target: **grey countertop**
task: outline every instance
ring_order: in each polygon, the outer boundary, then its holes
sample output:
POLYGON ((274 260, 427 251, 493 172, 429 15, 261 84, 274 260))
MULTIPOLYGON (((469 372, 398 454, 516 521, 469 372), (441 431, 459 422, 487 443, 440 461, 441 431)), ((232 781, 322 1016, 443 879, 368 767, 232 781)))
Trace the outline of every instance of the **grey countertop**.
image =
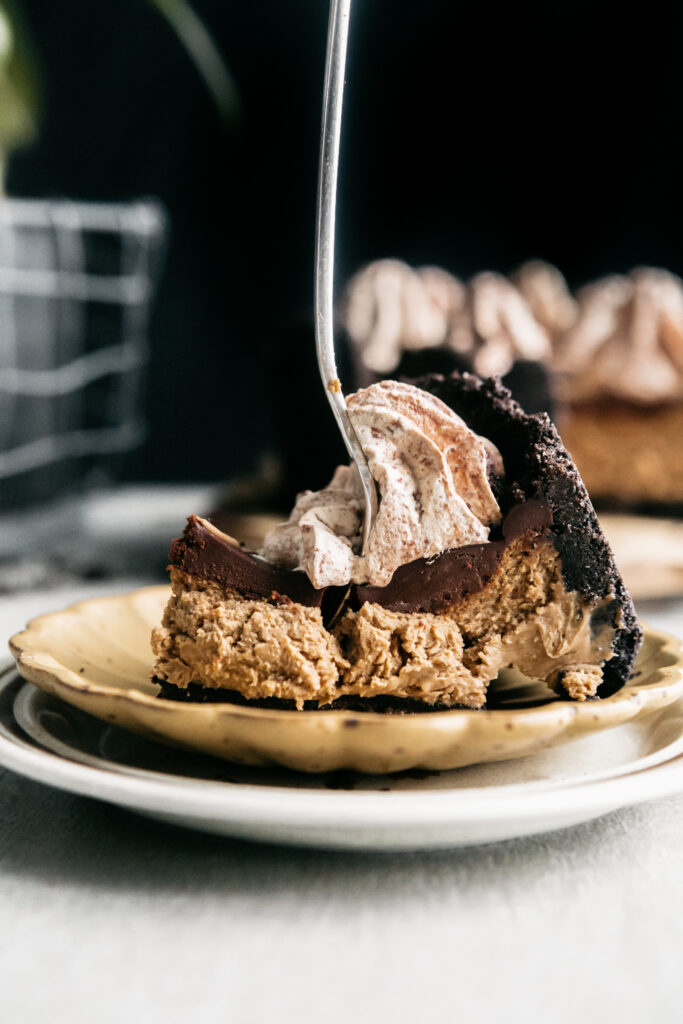
MULTIPOLYGON (((107 805, 54 790, 0 769, 0 1018, 12 1024, 122 1022, 401 1021, 445 1020, 507 1022, 599 1020, 679 1022, 683 1003, 683 796, 616 812, 594 822, 552 834, 451 852, 371 855, 253 845, 164 826, 107 805)), ((121 589, 148 579, 130 578, 0 597, 0 629, 7 637, 31 616, 87 595, 121 589)), ((683 633, 683 601, 673 601, 641 609, 653 626, 683 633)))

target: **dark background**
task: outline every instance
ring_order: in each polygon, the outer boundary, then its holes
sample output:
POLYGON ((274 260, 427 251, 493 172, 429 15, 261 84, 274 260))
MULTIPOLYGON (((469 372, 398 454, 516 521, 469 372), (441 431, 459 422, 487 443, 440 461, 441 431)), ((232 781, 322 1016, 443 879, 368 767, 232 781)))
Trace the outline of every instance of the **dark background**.
MULTIPOLYGON (((314 361, 309 332, 296 327, 310 318, 318 138, 327 14, 326 0, 192 0, 217 40, 239 86, 242 118, 226 128, 218 118, 202 82, 166 23, 145 0, 25 0, 23 5, 44 76, 44 115, 40 139, 12 161, 9 180, 10 194, 105 200, 160 195, 172 215, 172 239, 154 317, 147 408, 150 438, 128 463, 127 476, 139 479, 228 479, 253 469, 261 452, 278 449, 285 411, 271 412, 274 382, 300 411, 311 399, 298 368, 314 361)), ((355 0, 352 18, 341 189, 339 272, 342 280, 364 261, 387 256, 440 264, 463 276, 488 267, 506 272, 536 255, 557 263, 573 286, 600 274, 649 263, 682 272, 683 5, 674 1, 634 6, 596 0, 455 3, 432 0, 355 0)))

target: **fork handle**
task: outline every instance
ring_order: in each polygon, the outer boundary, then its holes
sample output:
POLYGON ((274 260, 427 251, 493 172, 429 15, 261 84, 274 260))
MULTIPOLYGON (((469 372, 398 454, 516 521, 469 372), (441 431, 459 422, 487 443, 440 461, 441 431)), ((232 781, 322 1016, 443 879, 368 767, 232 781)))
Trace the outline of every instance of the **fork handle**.
POLYGON ((331 0, 327 42, 318 187, 315 256, 315 329, 317 358, 324 387, 346 447, 359 472, 365 500, 365 512, 363 524, 362 553, 366 551, 369 535, 377 510, 377 492, 364 451, 352 426, 337 373, 334 346, 334 270, 336 203, 344 81, 351 0, 331 0))

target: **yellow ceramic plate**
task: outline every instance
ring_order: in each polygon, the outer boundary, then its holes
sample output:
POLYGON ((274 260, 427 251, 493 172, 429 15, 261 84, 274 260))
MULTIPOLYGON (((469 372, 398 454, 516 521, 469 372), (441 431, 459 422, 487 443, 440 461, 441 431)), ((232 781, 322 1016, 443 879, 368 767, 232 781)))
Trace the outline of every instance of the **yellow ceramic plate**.
POLYGON ((498 685, 496 701, 500 709, 483 711, 458 710, 400 715, 338 711, 281 711, 222 704, 188 704, 159 699, 149 678, 153 660, 149 640, 152 627, 159 622, 169 592, 167 587, 152 587, 117 596, 93 599, 33 620, 25 631, 13 637, 10 645, 23 677, 88 713, 153 739, 249 765, 275 764, 309 772, 349 769, 378 774, 416 768, 440 770, 519 757, 633 720, 668 705, 683 693, 683 662, 680 642, 667 635, 645 627, 645 640, 632 682, 614 696, 602 701, 579 703, 556 699, 544 686, 512 677, 498 685))

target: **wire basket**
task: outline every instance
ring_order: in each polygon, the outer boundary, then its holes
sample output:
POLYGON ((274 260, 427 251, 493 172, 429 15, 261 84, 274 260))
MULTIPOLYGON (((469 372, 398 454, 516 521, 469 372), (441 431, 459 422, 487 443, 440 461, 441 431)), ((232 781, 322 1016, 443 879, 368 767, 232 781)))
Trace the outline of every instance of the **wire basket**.
POLYGON ((114 205, 61 201, 5 200, 0 202, 0 507, 10 510, 65 495, 96 474, 104 476, 117 456, 136 447, 146 435, 141 405, 141 387, 148 354, 148 325, 152 296, 160 269, 167 223, 163 208, 153 200, 114 205))

